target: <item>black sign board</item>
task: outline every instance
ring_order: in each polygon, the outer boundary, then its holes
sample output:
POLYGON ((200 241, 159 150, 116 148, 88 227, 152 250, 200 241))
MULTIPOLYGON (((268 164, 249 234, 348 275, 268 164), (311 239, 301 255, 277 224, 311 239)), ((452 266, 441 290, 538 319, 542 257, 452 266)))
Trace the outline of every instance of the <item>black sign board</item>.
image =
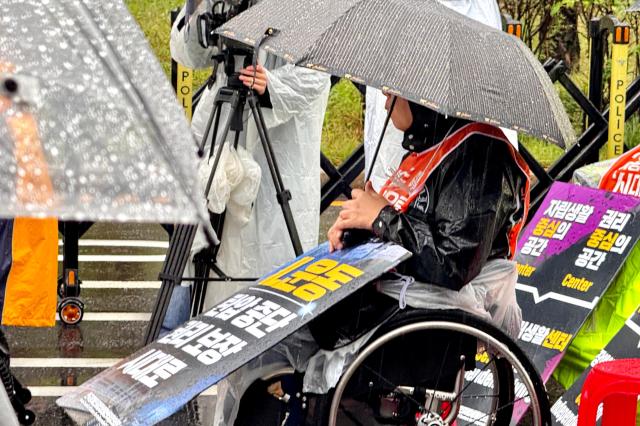
POLYGON ((300 256, 259 281, 254 285, 234 295, 213 308, 84 383, 77 390, 60 398, 57 404, 76 413, 88 413, 86 424, 121 425, 144 425, 153 424, 169 416, 194 397, 246 363, 270 348, 338 302, 381 275, 409 257, 409 252, 399 246, 389 243, 370 243, 329 254, 326 243, 300 256))

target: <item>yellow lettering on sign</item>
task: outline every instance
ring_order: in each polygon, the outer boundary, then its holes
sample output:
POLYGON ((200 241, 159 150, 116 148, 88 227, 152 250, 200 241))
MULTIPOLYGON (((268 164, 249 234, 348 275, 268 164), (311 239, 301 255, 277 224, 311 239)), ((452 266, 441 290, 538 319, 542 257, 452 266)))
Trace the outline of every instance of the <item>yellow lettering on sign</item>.
POLYGON ((519 264, 517 265, 518 275, 525 277, 529 277, 535 272, 536 268, 528 264, 519 264))
POLYGON ((362 275, 364 272, 350 265, 340 263, 331 259, 321 259, 309 265, 303 271, 301 268, 315 259, 311 257, 306 257, 297 261, 280 271, 262 280, 259 284, 270 287, 285 293, 289 293, 297 298, 306 302, 312 302, 322 297, 329 291, 335 291, 355 278, 362 275))
POLYGON ((542 344, 542 346, 552 349, 558 350, 559 352, 563 352, 571 339, 572 335, 558 330, 553 329, 549 333, 542 344))
POLYGON ((190 121, 192 117, 192 96, 193 72, 194 71, 179 64, 177 66, 177 79, 176 90, 178 99, 185 111, 185 114, 190 121))
POLYGON ((562 282, 562 286, 577 290, 581 292, 587 292, 594 283, 583 278, 574 277, 572 274, 567 274, 564 278, 562 282))
POLYGON ((618 43, 612 43, 612 49, 611 70, 609 126, 607 152, 607 158, 613 158, 622 154, 624 147, 624 127, 625 119, 627 68, 628 63, 627 59, 628 55, 628 44, 618 43))
POLYGON ((296 269, 303 265, 312 261, 314 257, 305 257, 276 273, 266 278, 260 282, 260 285, 268 286, 284 292, 289 293, 297 287, 295 285, 287 284, 287 280, 279 279, 296 269))
POLYGON ((327 290, 320 286, 316 284, 312 283, 307 283, 293 290, 293 295, 298 298, 307 302, 311 302, 316 300, 320 298, 325 295, 327 290))
POLYGON ((476 356, 476 361, 485 364, 489 363, 489 357, 487 352, 485 351, 481 352, 483 353, 477 353, 476 356))

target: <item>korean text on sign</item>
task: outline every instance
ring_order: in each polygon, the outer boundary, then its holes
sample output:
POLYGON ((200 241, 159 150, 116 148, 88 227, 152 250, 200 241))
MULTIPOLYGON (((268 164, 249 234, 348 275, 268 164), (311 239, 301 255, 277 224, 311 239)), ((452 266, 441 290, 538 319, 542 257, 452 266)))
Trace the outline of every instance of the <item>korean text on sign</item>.
POLYGON ((600 228, 597 228, 591 235, 587 243, 587 247, 607 252, 613 252, 618 254, 622 254, 631 240, 631 237, 620 233, 600 228))
POLYGON ((564 220, 570 222, 576 222, 581 224, 585 224, 594 211, 594 207, 589 205, 573 202, 557 200, 551 200, 549 207, 545 210, 544 215, 550 218, 564 220))
POLYGON ((238 352, 248 343, 229 332, 225 332, 219 327, 194 320, 175 330, 158 341, 158 343, 169 345, 182 350, 192 356, 205 365, 210 365, 216 363, 222 358, 238 352))
POLYGON ((552 220, 543 216, 538 222, 533 230, 532 234, 537 237, 551 238, 552 239, 563 240, 571 228, 571 224, 560 220, 552 220))
POLYGON ((559 330, 549 328, 543 325, 536 324, 531 322, 523 321, 522 324, 518 339, 522 341, 534 344, 534 345, 556 350, 560 352, 564 351, 566 347, 571 339, 572 335, 559 330))
POLYGON ((260 281, 259 285, 270 287, 284 293, 287 293, 305 302, 311 302, 320 298, 325 295, 328 290, 332 292, 364 273, 357 268, 337 261, 332 259, 320 259, 309 265, 303 270, 297 270, 304 265, 313 261, 313 257, 305 257, 280 271, 260 281))
POLYGON ((214 308, 204 314, 205 316, 219 319, 226 321, 231 320, 231 324, 244 330, 255 337, 260 338, 276 329, 285 327, 298 316, 274 302, 266 300, 260 297, 243 294, 237 294, 228 300, 218 305, 214 308))
POLYGON ((520 251, 521 254, 533 256, 538 257, 543 253, 546 248, 548 244, 549 240, 542 238, 530 236, 523 246, 520 251))
POLYGON ((611 230, 622 231, 631 218, 631 214, 608 209, 605 214, 602 218, 600 222, 599 227, 604 229, 611 230))

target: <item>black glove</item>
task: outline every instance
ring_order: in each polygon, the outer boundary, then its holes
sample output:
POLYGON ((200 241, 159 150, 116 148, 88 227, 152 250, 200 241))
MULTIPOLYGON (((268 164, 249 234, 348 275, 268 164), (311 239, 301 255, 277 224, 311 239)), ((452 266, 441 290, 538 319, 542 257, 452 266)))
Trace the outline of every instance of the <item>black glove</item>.
POLYGON ((365 242, 374 236, 374 235, 371 231, 362 229, 348 229, 343 232, 341 239, 344 248, 352 247, 361 244, 365 242))

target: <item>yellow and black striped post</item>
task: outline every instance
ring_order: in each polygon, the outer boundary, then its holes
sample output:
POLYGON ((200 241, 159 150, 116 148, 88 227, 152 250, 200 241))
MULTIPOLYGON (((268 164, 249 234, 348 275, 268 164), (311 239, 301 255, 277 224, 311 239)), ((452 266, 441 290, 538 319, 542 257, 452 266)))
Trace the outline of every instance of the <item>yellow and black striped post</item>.
MULTIPOLYGON (((185 114, 188 120, 191 120, 192 116, 193 78, 193 70, 183 66, 172 59, 171 60, 171 81, 176 93, 178 100, 185 110, 185 114)), ((171 10, 171 24, 172 26, 179 13, 180 9, 171 10)))
POLYGON ((626 100, 628 55, 630 32, 629 24, 617 22, 611 29, 612 43, 610 95, 609 130, 608 135, 607 154, 607 158, 613 158, 622 154, 624 150, 624 132, 626 100))

